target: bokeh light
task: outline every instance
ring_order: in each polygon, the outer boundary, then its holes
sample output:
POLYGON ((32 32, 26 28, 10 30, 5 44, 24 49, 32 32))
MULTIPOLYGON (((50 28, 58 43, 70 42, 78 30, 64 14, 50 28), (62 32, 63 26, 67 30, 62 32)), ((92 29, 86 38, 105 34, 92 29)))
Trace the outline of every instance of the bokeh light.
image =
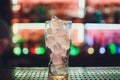
POLYGON ((35 48, 33 46, 31 49, 30 47, 30 52, 31 54, 35 54, 36 52, 35 53, 35 48))
POLYGON ((24 40, 21 36, 18 40, 18 43, 23 43, 24 41, 24 40))
POLYGON ((17 4, 13 4, 12 7, 13 12, 16 12, 20 10, 21 9, 21 5, 17 4))
POLYGON ((18 0, 12 0, 12 4, 17 4, 18 2, 18 0))
POLYGON ((17 43, 18 39, 16 36, 13 36, 12 41, 13 43, 17 43))
POLYGON ((116 45, 113 43, 112 42, 109 46, 110 54, 114 55, 116 52, 116 45))
POLYGON ((28 48, 23 48, 23 54, 27 55, 29 52, 28 48))
POLYGON ((100 55, 101 54, 104 54, 106 51, 104 47, 101 47, 99 50, 100 55))
POLYGON ((120 46, 118 49, 118 53, 120 54, 120 46))
POLYGON ((120 54, 120 47, 117 47, 116 49, 116 53, 119 54, 120 54))
POLYGON ((90 54, 90 55, 94 53, 94 49, 95 48, 92 47, 88 48, 88 54, 90 54))
POLYGON ((39 47, 35 49, 36 54, 41 55, 45 54, 45 48, 43 47, 39 47))
POLYGON ((20 56, 21 54, 21 48, 19 47, 15 47, 13 50, 13 51, 16 56, 20 56))
POLYGON ((70 56, 75 56, 79 55, 80 51, 80 48, 73 45, 72 45, 70 49, 70 56))

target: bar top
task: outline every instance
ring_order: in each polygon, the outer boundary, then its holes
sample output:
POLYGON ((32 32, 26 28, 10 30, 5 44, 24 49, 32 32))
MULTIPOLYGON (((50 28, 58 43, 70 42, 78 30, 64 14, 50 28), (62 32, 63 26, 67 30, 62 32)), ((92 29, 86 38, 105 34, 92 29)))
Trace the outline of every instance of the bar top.
MULTIPOLYGON (((69 80, 120 80, 120 67, 69 67, 69 80)), ((0 68, 0 80, 48 80, 48 68, 46 67, 16 67, 12 68, 0 68)))

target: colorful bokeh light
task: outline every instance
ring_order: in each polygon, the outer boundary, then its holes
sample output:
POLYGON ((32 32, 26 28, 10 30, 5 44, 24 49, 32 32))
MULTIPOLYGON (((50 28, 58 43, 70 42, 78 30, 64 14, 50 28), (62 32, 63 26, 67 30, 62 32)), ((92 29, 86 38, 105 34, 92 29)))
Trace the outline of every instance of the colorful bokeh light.
POLYGON ((33 46, 31 49, 30 47, 30 52, 31 54, 35 54, 36 52, 35 53, 35 48, 33 46))
POLYGON ((21 48, 19 47, 15 47, 13 50, 13 51, 16 56, 20 56, 21 54, 21 48))
POLYGON ((90 54, 90 55, 94 53, 94 49, 95 48, 92 47, 88 48, 88 54, 90 54))
POLYGON ((22 37, 18 39, 19 44, 20 43, 23 43, 24 41, 24 39, 22 37))
POLYGON ((79 55, 80 51, 80 48, 73 45, 72 45, 70 49, 70 56, 75 56, 79 55))
POLYGON ((112 42, 109 46, 110 54, 114 55, 116 52, 116 45, 113 43, 112 42))
POLYGON ((13 36, 12 41, 13 43, 17 43, 18 39, 16 36, 13 36))
POLYGON ((23 54, 27 55, 29 52, 28 48, 23 48, 22 52, 23 50, 23 54))
POLYGON ((106 51, 104 47, 101 47, 99 50, 100 55, 101 54, 104 54, 106 51))
POLYGON ((116 49, 116 53, 119 54, 120 54, 120 47, 117 47, 116 49))
POLYGON ((41 55, 45 54, 45 48, 43 47, 39 47, 35 49, 36 54, 41 55))

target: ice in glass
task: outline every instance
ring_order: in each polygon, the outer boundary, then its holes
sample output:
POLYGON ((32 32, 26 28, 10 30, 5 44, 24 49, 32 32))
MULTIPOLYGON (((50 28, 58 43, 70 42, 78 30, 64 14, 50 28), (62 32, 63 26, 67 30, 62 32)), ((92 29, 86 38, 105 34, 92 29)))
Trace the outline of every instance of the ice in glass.
POLYGON ((45 43, 47 48, 50 53, 49 55, 50 59, 48 67, 49 67, 48 70, 49 68, 48 76, 48 80, 68 80, 68 67, 69 57, 69 53, 71 38, 71 30, 72 22, 70 21, 61 20, 55 16, 53 16, 50 21, 46 21, 45 36, 45 43))

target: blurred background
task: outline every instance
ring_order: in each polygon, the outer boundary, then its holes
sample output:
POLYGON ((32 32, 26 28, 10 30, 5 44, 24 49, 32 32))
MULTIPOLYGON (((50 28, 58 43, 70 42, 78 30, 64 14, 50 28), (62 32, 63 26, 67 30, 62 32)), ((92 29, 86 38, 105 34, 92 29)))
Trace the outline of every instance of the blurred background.
MULTIPOLYGON (((11 41, 13 45, 7 52, 0 54, 2 60, 5 66, 48 66, 49 59, 49 55, 47 49, 46 51, 44 35, 45 22, 46 20, 50 20, 52 15, 55 15, 61 19, 67 20, 71 20, 73 24, 72 25, 72 44, 70 49, 70 53, 69 66, 120 66, 120 13, 120 0, 0 0, 0 19, 4 20, 8 26, 11 36, 11 41)), ((0 33, 4 35, 2 31, 0 33)))

